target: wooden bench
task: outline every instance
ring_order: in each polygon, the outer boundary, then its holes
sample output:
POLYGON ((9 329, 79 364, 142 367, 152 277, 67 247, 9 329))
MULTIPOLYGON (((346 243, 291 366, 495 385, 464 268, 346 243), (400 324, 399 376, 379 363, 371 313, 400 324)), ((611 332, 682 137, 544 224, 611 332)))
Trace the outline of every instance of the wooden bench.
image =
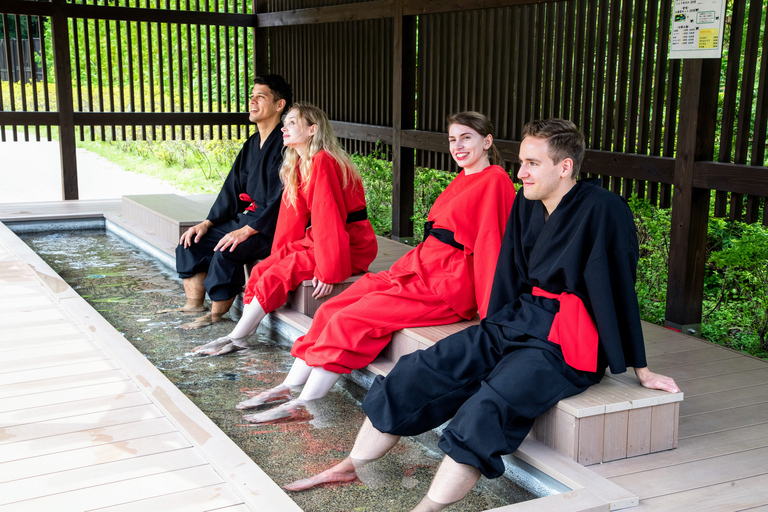
MULTIPOLYGON (((684 393, 671 393, 643 388, 631 371, 618 377, 607 373, 601 382, 579 395, 563 400, 536 420, 531 435, 534 439, 584 465, 588 465, 671 449, 677 447, 679 405, 684 393)), ((372 373, 386 375, 402 355, 421 349, 425 349, 447 336, 478 323, 477 319, 449 325, 404 329, 395 333, 392 342, 368 368, 372 373)))
POLYGON ((175 194, 154 194, 152 195, 130 195, 122 197, 122 215, 124 219, 142 226, 148 231, 152 232, 176 246, 182 234, 190 227, 200 222, 206 218, 209 212, 210 206, 175 194))

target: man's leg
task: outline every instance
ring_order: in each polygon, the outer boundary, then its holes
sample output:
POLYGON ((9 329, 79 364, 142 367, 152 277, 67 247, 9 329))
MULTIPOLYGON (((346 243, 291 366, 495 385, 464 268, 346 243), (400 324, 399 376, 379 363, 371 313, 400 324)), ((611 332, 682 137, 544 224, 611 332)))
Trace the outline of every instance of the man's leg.
POLYGON ((171 308, 158 311, 160 313, 178 312, 188 314, 192 314, 205 311, 204 301, 206 292, 205 291, 204 282, 207 272, 200 272, 190 277, 182 278, 186 299, 185 305, 179 308, 171 308))
POLYGON ((427 495, 413 510, 413 512, 437 512, 462 499, 474 486, 481 476, 480 470, 472 466, 456 462, 447 455, 443 460, 434 478, 427 495))
MULTIPOLYGON (((191 322, 181 325, 180 328, 186 330, 200 328, 221 321, 242 289, 245 282, 245 277, 243 267, 245 263, 258 259, 262 259, 269 255, 272 239, 261 234, 256 234, 237 246, 233 252, 229 250, 212 252, 207 275, 203 284, 211 300, 211 312, 198 318, 191 322)), ((245 220, 242 215, 240 220, 228 223, 223 227, 229 232, 245 224, 245 220)), ((221 238, 220 233, 225 230, 216 230, 217 240, 221 238)))
POLYGON ((297 481, 285 486, 284 489, 291 491, 298 491, 307 489, 321 484, 339 482, 351 482, 358 478, 356 470, 386 454, 399 441, 400 437, 380 432, 371 423, 367 417, 359 432, 350 455, 337 465, 319 474, 309 478, 297 481))
POLYGON ((520 338, 516 341, 508 340, 504 356, 489 375, 484 378, 478 391, 463 403, 442 433, 438 447, 457 463, 473 466, 488 478, 497 478, 504 473, 504 465, 500 455, 514 453, 530 431, 535 419, 549 409, 560 400, 579 393, 600 380, 598 374, 577 371, 566 364, 558 347, 551 343, 533 338, 520 338))

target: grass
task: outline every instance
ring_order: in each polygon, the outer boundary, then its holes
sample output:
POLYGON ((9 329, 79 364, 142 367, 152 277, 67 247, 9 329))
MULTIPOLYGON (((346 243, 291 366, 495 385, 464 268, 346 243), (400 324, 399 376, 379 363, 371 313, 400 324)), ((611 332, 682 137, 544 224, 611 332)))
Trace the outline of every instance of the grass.
POLYGON ((158 159, 142 155, 127 152, 116 145, 107 142, 95 141, 77 142, 77 146, 93 152, 128 171, 159 179, 174 186, 182 191, 192 194, 199 194, 218 193, 223 182, 223 178, 218 175, 212 176, 201 169, 190 168, 178 163, 168 163, 158 159))

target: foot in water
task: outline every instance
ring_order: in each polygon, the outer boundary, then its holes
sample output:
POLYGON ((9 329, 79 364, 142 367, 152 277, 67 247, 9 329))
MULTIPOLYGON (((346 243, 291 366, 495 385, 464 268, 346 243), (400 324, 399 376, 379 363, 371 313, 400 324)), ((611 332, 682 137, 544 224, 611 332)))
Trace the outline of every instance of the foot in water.
POLYGON ((238 340, 233 339, 228 336, 224 336, 217 339, 204 345, 194 348, 192 352, 202 355, 207 355, 212 356, 223 355, 228 353, 246 349, 247 346, 238 344, 238 340))
POLYGON ((211 314, 209 313, 195 319, 191 322, 186 323, 179 326, 180 329, 187 330, 192 330, 201 328, 207 326, 211 325, 217 321, 222 319, 214 320, 211 314))
POLYGON ((247 400, 243 401, 236 405, 236 409, 240 409, 240 410, 258 407, 264 404, 271 403, 285 402, 291 400, 291 394, 290 389, 286 386, 281 385, 259 393, 247 400))
POLYGON ((351 459, 348 457, 340 463, 325 471, 311 477, 293 482, 282 488, 289 491, 302 491, 319 485, 333 483, 350 483, 358 480, 354 465, 351 459))
POLYGON ((308 421, 314 418, 307 410, 303 403, 298 400, 293 400, 269 410, 262 412, 244 416, 244 420, 256 424, 267 424, 292 422, 301 422, 308 421))
POLYGON ((177 308, 164 309, 157 311, 157 314, 172 313, 180 313, 190 315, 200 313, 207 311, 207 308, 204 306, 194 306, 187 305, 177 308))

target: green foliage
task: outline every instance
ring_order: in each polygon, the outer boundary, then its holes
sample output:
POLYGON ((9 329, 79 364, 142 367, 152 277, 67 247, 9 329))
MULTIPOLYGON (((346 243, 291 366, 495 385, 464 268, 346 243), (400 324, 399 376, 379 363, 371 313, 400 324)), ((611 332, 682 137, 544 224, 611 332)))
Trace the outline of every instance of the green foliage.
MULTIPOLYGON (((352 156, 353 161, 360 171, 365 188, 367 206, 370 220, 375 232, 381 236, 391 236, 392 224, 392 163, 384 159, 380 148, 368 155, 362 155, 356 154, 352 156)), ((429 211, 437 197, 455 177, 453 173, 427 168, 416 168, 414 183, 414 214, 411 219, 414 224, 414 240, 418 242, 423 239, 424 227, 429 211)))
MULTIPOLYGON (((69 41, 74 91, 75 109, 81 111, 115 110, 120 111, 183 111, 214 112, 237 111, 242 109, 251 84, 245 81, 245 76, 250 70, 250 64, 243 64, 243 48, 253 48, 253 31, 245 27, 206 27, 177 24, 75 19, 69 27, 69 41), (120 77, 126 81, 124 89, 115 88, 110 96, 109 75, 115 81, 120 77), (109 32, 111 45, 105 44, 109 32), (240 84, 240 90, 233 89, 236 83, 240 84), (174 89, 171 95, 171 83, 174 89)), ((51 23, 45 22, 43 28, 49 81, 55 81, 51 23)), ((88 0, 88 4, 113 5, 115 0, 88 0)), ((132 6, 152 9, 160 7, 135 1, 132 6)), ((210 4, 209 10, 224 12, 226 6, 210 4)), ((42 65, 37 55, 37 64, 42 65)))
MULTIPOLYGON (((768 230, 761 225, 727 221, 720 218, 710 218, 708 227, 707 260, 704 287, 702 337, 716 343, 762 357, 768 356, 768 230)), ((640 248, 640 256, 636 289, 643 319, 658 324, 664 323, 669 256, 670 211, 654 207, 642 200, 632 199, 630 203, 636 218, 640 248)))
POLYGON ((657 208, 642 200, 632 198, 629 203, 634 213, 640 250, 640 258, 638 263, 636 289, 640 306, 642 320, 658 324, 663 324, 666 304, 666 290, 668 275, 669 245, 669 236, 671 223, 670 210, 657 208))
POLYGON ((392 163, 384 159, 380 147, 374 152, 368 155, 362 155, 356 154, 352 155, 352 160, 359 170, 363 180, 365 191, 368 216, 374 230, 378 235, 387 237, 391 235, 392 223, 392 163))
POLYGON ((455 174, 444 171, 426 168, 417 168, 415 175, 414 186, 414 214, 412 218, 414 225, 414 239, 418 241, 422 240, 424 236, 424 224, 427 220, 428 213, 437 198, 454 178, 455 174))
POLYGON ((717 247, 710 255, 705 286, 704 315, 702 330, 707 337, 725 339, 725 345, 757 355, 768 352, 766 337, 768 333, 768 231, 760 225, 728 222, 722 219, 710 219, 710 231, 713 224, 723 236, 721 240, 714 240, 717 247))

